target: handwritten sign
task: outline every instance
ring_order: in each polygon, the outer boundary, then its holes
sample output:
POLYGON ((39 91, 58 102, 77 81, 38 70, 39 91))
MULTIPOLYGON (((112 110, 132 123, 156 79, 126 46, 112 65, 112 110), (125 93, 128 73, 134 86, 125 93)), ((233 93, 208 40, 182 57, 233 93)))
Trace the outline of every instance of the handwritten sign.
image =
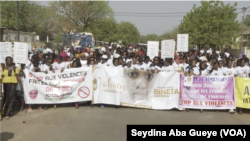
POLYGON ((177 52, 188 52, 188 34, 178 34, 177 37, 177 52))
POLYGON ((172 58, 174 53, 173 44, 174 44, 174 40, 165 40, 161 41, 161 58, 163 59, 168 58, 172 58))
POLYGON ((154 60, 152 59, 156 56, 158 56, 159 48, 159 41, 148 41, 147 44, 147 54, 150 58, 150 60, 154 60))
POLYGON ((12 46, 11 42, 0 42, 0 63, 5 63, 5 58, 8 56, 12 56, 12 46))
POLYGON ((26 63, 28 59, 28 44, 26 43, 14 42, 14 63, 26 64, 26 63))

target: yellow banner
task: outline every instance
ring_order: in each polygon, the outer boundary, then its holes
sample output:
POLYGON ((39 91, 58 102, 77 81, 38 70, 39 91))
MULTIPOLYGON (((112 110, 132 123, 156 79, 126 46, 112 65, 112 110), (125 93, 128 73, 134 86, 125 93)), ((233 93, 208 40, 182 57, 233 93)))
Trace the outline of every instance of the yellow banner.
POLYGON ((236 107, 245 108, 246 108, 250 109, 250 78, 247 78, 235 77, 235 95, 236 107))

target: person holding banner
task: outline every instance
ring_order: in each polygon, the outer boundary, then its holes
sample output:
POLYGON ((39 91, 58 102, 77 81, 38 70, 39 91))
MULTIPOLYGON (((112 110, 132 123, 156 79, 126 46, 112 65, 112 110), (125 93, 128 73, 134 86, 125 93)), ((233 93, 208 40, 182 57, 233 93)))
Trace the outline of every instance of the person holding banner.
POLYGON ((163 63, 166 64, 162 67, 161 71, 164 72, 174 72, 175 70, 173 66, 172 65, 172 58, 165 58, 165 62, 163 63))
POLYGON ((151 64, 149 56, 145 56, 145 59, 144 64, 146 64, 148 68, 149 68, 151 64))
MULTIPOLYGON (((233 61, 229 59, 227 59, 226 63, 227 67, 224 68, 223 71, 224 76, 232 76, 236 77, 237 75, 237 74, 236 70, 232 67, 232 63, 233 61)), ((229 113, 233 114, 234 113, 234 109, 230 109, 229 112, 229 113)))
POLYGON ((147 65, 145 64, 144 64, 142 56, 141 58, 140 56, 138 60, 139 62, 139 63, 135 68, 139 70, 145 70, 145 71, 149 69, 147 65))
POLYGON ((124 66, 124 68, 133 69, 131 66, 132 60, 131 59, 127 59, 126 62, 126 66, 124 66))
POLYGON ((107 59, 108 59, 107 55, 103 54, 105 55, 102 55, 102 59, 100 63, 96 64, 99 66, 102 66, 107 65, 107 59))
POLYGON ((91 58, 88 58, 87 65, 87 67, 94 67, 95 65, 95 61, 93 57, 89 57, 91 58))
POLYGON ((58 55, 56 59, 58 61, 54 63, 53 62, 52 68, 53 68, 52 72, 55 73, 56 70, 57 72, 60 71, 61 73, 65 70, 63 69, 66 69, 66 65, 65 62, 62 62, 62 56, 60 55, 58 55))
MULTIPOLYGON (((241 66, 236 69, 237 74, 239 77, 248 78, 249 78, 250 74, 250 68, 247 66, 245 66, 246 62, 244 58, 243 58, 241 59, 240 60, 240 64, 241 66)), ((239 114, 242 114, 242 108, 239 108, 239 114)))
POLYGON ((213 67, 213 69, 209 71, 209 75, 214 76, 223 76, 223 73, 221 69, 219 69, 219 63, 218 62, 214 62, 213 67))
MULTIPOLYGON (((186 68, 186 70, 184 74, 187 78, 187 76, 193 76, 191 75, 196 76, 200 75, 200 73, 199 69, 196 65, 196 60, 194 59, 190 61, 190 65, 186 68)), ((189 110, 187 107, 186 111, 189 112, 189 110)))
POLYGON ((137 61, 137 57, 134 55, 132 58, 132 62, 131 67, 136 68, 138 64, 137 61))
POLYGON ((11 57, 6 57, 5 61, 6 63, 6 65, 1 72, 3 87, 4 85, 4 98, 5 98, 3 103, 4 105, 0 107, 1 111, 1 114, 4 113, 5 109, 7 110, 5 114, 6 115, 6 119, 8 119, 10 118, 11 110, 13 106, 15 99, 17 83, 17 81, 20 85, 20 90, 23 90, 23 86, 21 81, 20 79, 19 72, 19 68, 14 66, 13 63, 13 58, 11 57), (6 108, 7 107, 9 108, 6 108))
MULTIPOLYGON (((81 64, 79 60, 77 59, 73 61, 71 68, 80 68, 81 66, 81 64)), ((79 109, 79 103, 77 101, 75 104, 75 108, 78 109, 79 109)))
POLYGON ((156 57, 158 56, 154 57, 154 59, 152 60, 154 60, 152 64, 151 64, 149 69, 154 73, 157 72, 158 74, 161 70, 162 66, 162 64, 160 64, 160 57, 156 57))

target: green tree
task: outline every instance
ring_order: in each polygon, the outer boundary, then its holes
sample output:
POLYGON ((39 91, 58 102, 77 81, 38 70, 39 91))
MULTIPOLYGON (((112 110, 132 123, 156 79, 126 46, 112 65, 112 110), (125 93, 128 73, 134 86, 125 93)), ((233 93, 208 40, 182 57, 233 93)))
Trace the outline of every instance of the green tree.
POLYGON ((245 25, 250 26, 250 15, 246 15, 245 20, 245 25))
MULTIPOLYGON (((57 13, 57 17, 58 21, 60 21, 57 26, 60 27, 60 28, 63 32, 68 33, 72 32, 74 29, 76 32, 95 31, 93 32, 99 31, 95 29, 99 22, 104 18, 108 18, 113 16, 113 12, 111 8, 109 7, 109 3, 105 1, 56 1, 50 3, 50 7, 55 10, 55 13, 57 13)), ((93 33, 94 35, 97 33, 93 33)))
POLYGON ((192 10, 185 16, 184 17, 183 22, 180 26, 179 29, 181 34, 182 33, 189 34, 189 42, 190 46, 194 45, 198 45, 199 47, 207 45, 214 48, 214 47, 218 46, 220 47, 231 42, 233 37, 234 37, 235 32, 239 30, 239 23, 240 22, 236 21, 237 16, 236 9, 237 3, 236 3, 232 6, 229 5, 231 4, 224 5, 224 3, 219 1, 213 2, 215 1, 201 1, 202 6, 198 7, 194 5, 192 10))
POLYGON ((123 22, 119 23, 117 27, 118 31, 116 34, 116 36, 118 40, 122 40, 122 42, 123 44, 138 43, 138 42, 140 39, 140 34, 137 28, 134 24, 130 22, 126 22, 122 21, 123 22))

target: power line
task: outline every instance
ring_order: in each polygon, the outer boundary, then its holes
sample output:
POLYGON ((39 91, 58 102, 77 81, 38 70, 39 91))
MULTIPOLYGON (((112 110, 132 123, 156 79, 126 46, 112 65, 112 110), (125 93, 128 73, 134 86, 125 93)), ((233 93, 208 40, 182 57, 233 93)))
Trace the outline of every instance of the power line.
POLYGON ((158 16, 149 16, 135 15, 114 15, 117 16, 121 16, 134 17, 182 17, 186 15, 172 15, 158 16))
POLYGON ((115 12, 113 13, 126 14, 183 14, 184 13, 185 14, 189 12, 181 12, 167 13, 136 13, 122 12, 115 12))

